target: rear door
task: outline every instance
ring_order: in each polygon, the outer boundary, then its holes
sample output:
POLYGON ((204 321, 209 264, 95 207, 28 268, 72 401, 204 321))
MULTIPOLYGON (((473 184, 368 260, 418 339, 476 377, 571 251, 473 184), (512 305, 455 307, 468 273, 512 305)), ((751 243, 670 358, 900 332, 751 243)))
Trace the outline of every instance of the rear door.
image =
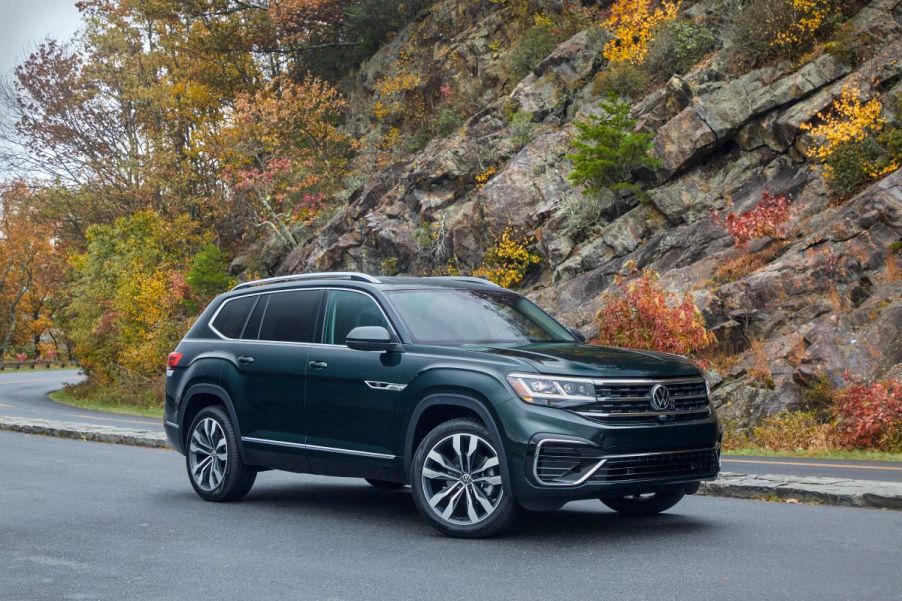
POLYGON ((316 331, 323 290, 298 289, 263 293, 247 320, 240 340, 231 345, 231 369, 224 370, 223 379, 231 378, 229 388, 238 414, 242 437, 245 443, 262 450, 302 454, 305 432, 304 395, 307 358, 316 331))
POLYGON ((367 293, 348 289, 333 289, 326 292, 321 343, 312 346, 308 361, 306 402, 308 459, 313 469, 325 473, 354 475, 393 460, 398 453, 397 444, 400 426, 398 410, 402 353, 351 350, 346 346, 345 339, 349 331, 358 326, 381 326, 394 331, 377 301, 367 293))

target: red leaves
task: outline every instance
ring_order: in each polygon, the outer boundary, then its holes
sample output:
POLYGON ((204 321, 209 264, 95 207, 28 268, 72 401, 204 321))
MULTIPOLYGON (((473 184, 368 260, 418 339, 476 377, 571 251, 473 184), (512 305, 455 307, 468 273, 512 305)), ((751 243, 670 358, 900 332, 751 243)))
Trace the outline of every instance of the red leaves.
POLYGON ((617 280, 613 289, 606 292, 603 305, 596 316, 599 326, 599 335, 593 342, 625 347, 649 349, 684 355, 703 348, 715 341, 715 336, 705 328, 704 319, 689 295, 682 296, 668 291, 660 284, 657 273, 647 269, 638 277, 629 281, 617 280))
POLYGON ((762 195, 756 207, 739 215, 731 212, 724 217, 719 216, 712 208, 711 215, 712 220, 724 227, 733 238, 736 248, 746 249, 750 240, 766 237, 777 238, 782 237, 784 226, 790 215, 790 201, 783 195, 774 195, 765 190, 762 195))
POLYGON ((902 436, 902 382, 893 380, 868 384, 855 381, 836 395, 834 411, 838 419, 836 428, 837 442, 844 447, 853 448, 869 448, 888 449, 893 443, 892 438, 902 436))

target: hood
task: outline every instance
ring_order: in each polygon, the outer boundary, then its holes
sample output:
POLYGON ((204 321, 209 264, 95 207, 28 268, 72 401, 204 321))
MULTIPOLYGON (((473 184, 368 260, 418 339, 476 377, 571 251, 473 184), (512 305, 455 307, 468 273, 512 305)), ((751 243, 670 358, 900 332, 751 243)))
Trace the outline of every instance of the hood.
POLYGON ((538 372, 549 375, 559 375, 601 377, 663 378, 701 376, 701 371, 693 362, 683 357, 667 353, 573 343, 543 343, 512 346, 473 346, 469 350, 518 359, 535 368, 538 372))

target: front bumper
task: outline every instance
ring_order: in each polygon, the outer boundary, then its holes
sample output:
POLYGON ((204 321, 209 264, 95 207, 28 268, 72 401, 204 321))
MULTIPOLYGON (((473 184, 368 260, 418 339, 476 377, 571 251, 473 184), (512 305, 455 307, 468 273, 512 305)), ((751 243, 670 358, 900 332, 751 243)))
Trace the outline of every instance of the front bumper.
POLYGON ((604 424, 565 410, 531 405, 512 398, 500 408, 514 494, 521 500, 532 499, 570 500, 645 493, 669 489, 691 490, 694 483, 715 478, 719 472, 721 427, 714 411, 700 419, 673 422, 622 424, 604 424), (543 453, 552 450, 558 455, 543 453))

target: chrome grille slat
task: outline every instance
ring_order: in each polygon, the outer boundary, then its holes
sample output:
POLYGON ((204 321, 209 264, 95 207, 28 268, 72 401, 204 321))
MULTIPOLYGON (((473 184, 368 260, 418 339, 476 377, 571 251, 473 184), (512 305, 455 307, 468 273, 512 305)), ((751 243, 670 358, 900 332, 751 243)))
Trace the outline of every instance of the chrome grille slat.
POLYGON ((580 406, 576 412, 584 417, 598 421, 619 423, 632 422, 656 423, 660 421, 682 421, 694 419, 701 419, 710 415, 710 408, 704 379, 700 377, 691 378, 635 380, 631 379, 617 380, 594 379, 596 402, 580 406), (665 385, 670 393, 671 407, 665 411, 654 411, 651 406, 651 390, 657 384, 665 385))

